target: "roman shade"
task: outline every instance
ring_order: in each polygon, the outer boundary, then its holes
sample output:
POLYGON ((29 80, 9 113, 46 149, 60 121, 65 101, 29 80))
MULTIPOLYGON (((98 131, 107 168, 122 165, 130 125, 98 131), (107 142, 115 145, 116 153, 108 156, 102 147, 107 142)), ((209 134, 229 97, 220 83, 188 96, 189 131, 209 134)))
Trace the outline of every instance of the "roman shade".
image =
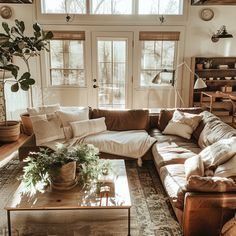
POLYGON ((153 40, 170 41, 179 41, 180 33, 181 32, 173 31, 140 31, 139 34, 139 40, 143 40, 147 41, 148 40, 153 41, 153 40))
POLYGON ((85 40, 85 31, 52 31, 54 36, 53 35, 53 40, 85 40))

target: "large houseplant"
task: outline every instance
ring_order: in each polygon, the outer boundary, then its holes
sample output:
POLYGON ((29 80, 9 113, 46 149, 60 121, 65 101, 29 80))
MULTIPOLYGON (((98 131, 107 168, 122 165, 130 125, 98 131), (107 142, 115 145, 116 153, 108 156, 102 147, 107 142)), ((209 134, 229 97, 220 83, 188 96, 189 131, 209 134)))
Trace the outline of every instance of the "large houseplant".
MULTIPOLYGON (((39 56, 42 50, 47 50, 48 41, 53 37, 52 31, 44 32, 41 27, 38 23, 33 24, 33 36, 25 36, 25 26, 24 21, 15 20, 15 25, 11 27, 5 22, 2 23, 2 33, 0 33, 0 69, 2 73, 0 82, 2 87, 3 97, 3 107, 4 117, 5 121, 0 123, 0 141, 6 142, 11 141, 16 141, 19 135, 19 126, 18 122, 10 122, 6 120, 6 104, 4 86, 6 82, 12 82, 11 91, 16 92, 20 89, 27 91, 34 83, 35 85, 35 80, 31 76, 29 62, 30 58, 34 57, 39 56), (23 61, 26 66, 26 71, 19 76, 19 72, 20 68, 14 62, 14 57, 18 57, 23 61), (6 73, 11 73, 12 77, 10 80, 5 80, 6 76, 6 73), (9 132, 8 133, 9 128, 11 130, 9 138, 7 137, 9 132), (14 132, 14 126, 17 129, 14 132)), ((32 102, 32 96, 31 99, 32 102)))
POLYGON ((65 145, 57 145, 57 150, 53 152, 47 149, 41 149, 40 152, 32 153, 23 161, 27 164, 23 168, 23 174, 21 178, 23 185, 24 193, 32 195, 36 193, 37 191, 41 192, 45 191, 45 190, 48 185, 52 185, 52 187, 58 189, 59 181, 65 189, 69 189, 73 187, 79 182, 83 185, 92 181, 98 177, 98 175, 102 173, 103 167, 103 163, 99 161, 99 151, 96 147, 91 144, 80 144, 68 149, 65 145), (68 176, 69 169, 72 175, 66 181, 62 168, 66 167, 66 178, 68 176), (75 177, 75 169, 72 171, 73 167, 76 167, 77 177, 75 177))

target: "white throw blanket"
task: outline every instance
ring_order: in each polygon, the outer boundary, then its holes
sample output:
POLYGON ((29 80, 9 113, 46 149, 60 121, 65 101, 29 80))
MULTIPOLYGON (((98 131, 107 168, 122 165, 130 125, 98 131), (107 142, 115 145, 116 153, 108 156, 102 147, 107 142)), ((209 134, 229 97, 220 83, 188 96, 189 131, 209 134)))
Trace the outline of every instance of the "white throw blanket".
POLYGON ((97 147, 98 147, 100 152, 102 152, 131 158, 138 159, 138 165, 141 166, 142 162, 141 158, 149 149, 156 141, 156 139, 152 137, 144 130, 133 130, 129 131, 106 131, 99 133, 87 136, 81 139, 75 138, 66 141, 64 140, 58 140, 42 144, 54 150, 56 149, 56 144, 61 143, 67 146, 73 146, 79 143, 83 143, 92 144, 97 147))

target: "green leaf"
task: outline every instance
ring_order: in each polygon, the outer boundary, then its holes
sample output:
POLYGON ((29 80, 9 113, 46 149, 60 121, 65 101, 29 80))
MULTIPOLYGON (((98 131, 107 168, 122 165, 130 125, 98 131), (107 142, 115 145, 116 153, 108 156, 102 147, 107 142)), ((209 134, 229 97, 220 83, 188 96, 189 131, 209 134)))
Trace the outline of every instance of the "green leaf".
POLYGON ((10 33, 10 29, 7 23, 5 22, 3 22, 2 25, 3 28, 7 34, 8 36, 10 33))
POLYGON ((20 32, 18 28, 14 26, 11 28, 11 33, 15 34, 14 33, 20 34, 20 32))
POLYGON ((30 79, 31 74, 29 72, 25 72, 21 77, 19 80, 20 81, 26 80, 30 79))
POLYGON ((19 84, 17 83, 13 84, 11 87, 11 91, 13 92, 17 92, 19 89, 19 84))
POLYGON ((16 25, 23 35, 25 29, 25 25, 23 21, 20 21, 16 19, 15 22, 16 25))
POLYGON ((31 78, 27 80, 27 82, 30 86, 31 85, 35 84, 35 80, 31 78))
POLYGON ((39 24, 38 23, 34 23, 36 24, 33 24, 33 28, 36 32, 40 32, 41 30, 41 28, 39 24))
POLYGON ((44 36, 43 39, 45 40, 49 40, 53 38, 53 32, 52 31, 48 31, 44 36))
POLYGON ((22 83, 20 82, 21 89, 25 91, 28 91, 29 89, 29 85, 24 83, 22 83))
POLYGON ((41 32, 40 31, 38 32, 35 31, 34 34, 36 38, 42 37, 41 36, 41 32))

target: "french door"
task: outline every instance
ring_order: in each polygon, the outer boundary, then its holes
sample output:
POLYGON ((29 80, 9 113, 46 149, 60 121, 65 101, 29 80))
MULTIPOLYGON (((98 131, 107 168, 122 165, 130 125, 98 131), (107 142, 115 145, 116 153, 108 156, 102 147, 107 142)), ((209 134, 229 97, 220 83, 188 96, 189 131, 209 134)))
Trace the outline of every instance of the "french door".
POLYGON ((94 105, 99 108, 108 109, 117 109, 128 108, 132 107, 132 49, 133 33, 129 32, 92 32, 92 61, 93 59, 92 68, 92 98, 95 103, 94 105))

